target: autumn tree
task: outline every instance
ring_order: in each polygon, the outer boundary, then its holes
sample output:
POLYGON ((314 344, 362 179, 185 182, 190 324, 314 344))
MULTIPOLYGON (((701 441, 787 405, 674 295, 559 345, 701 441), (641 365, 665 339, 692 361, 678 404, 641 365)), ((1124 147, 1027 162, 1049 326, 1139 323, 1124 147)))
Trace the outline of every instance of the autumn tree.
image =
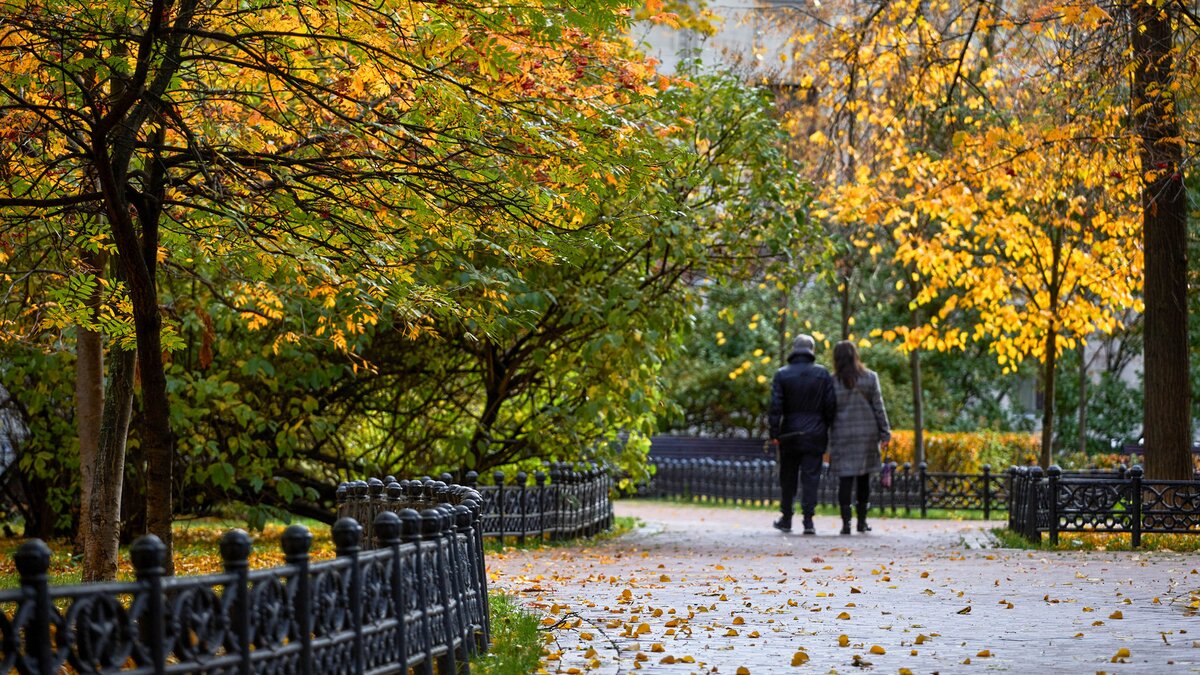
MULTIPOLYGON (((1176 71, 1194 65, 1178 52, 1190 45, 1173 31, 1196 25, 1189 12, 1173 2, 1105 6, 1090 2, 939 5, 913 2, 851 6, 841 3, 773 8, 781 25, 793 25, 791 80, 798 82, 793 127, 795 136, 828 158, 822 201, 850 240, 864 241, 880 223, 902 224, 921 241, 935 242, 947 225, 929 216, 948 210, 961 185, 970 185, 977 199, 987 199, 991 189, 970 177, 1007 163, 1019 166, 1025 153, 1043 153, 1053 157, 1082 153, 1109 157, 1103 183, 1088 178, 1085 200, 1103 197, 1114 205, 1126 197, 1130 178, 1139 175, 1151 181, 1142 200, 1147 261, 1147 331, 1171 356, 1147 352, 1147 373, 1166 378, 1161 399, 1147 400, 1147 437, 1174 428, 1173 442, 1150 442, 1149 456, 1185 458, 1181 439, 1191 431, 1180 412, 1188 406, 1178 372, 1187 339, 1179 303, 1183 294, 1181 155, 1171 153, 1189 134, 1174 121, 1187 110, 1174 102, 1185 81, 1176 71), (993 144, 989 160, 974 168, 954 156, 993 144), (1028 141, 1001 151, 993 142, 1012 133, 1019 126, 1028 141), (1133 113, 1114 126, 1113 114, 1131 102, 1133 113), (1155 289, 1156 267, 1171 283, 1155 289), (1155 240, 1158 232, 1174 232, 1166 241, 1155 240), (1132 151, 1135 141, 1145 149, 1140 157, 1132 151), (901 208, 908 220, 896 216, 892 208, 901 208), (1163 308, 1174 297, 1174 311, 1163 308), (1148 327, 1162 317, 1158 330, 1148 327)), ((918 274, 910 284, 912 306, 930 313, 913 317, 902 334, 943 320, 940 307, 928 303, 925 275, 918 274)), ((1078 171, 1073 162, 1060 166, 1048 161, 1041 168, 1062 184, 1078 171)), ((1127 238, 1128 258, 1136 256, 1136 235, 1127 238)))
MULTIPOLYGON (((412 332, 429 325, 424 308, 444 305, 436 289, 414 283, 413 269, 448 255, 458 243, 511 233, 568 230, 585 222, 599 191, 637 175, 606 168, 622 151, 630 123, 614 113, 622 103, 646 94, 647 67, 617 58, 611 39, 622 9, 602 1, 570 9, 410 4, 371 6, 325 1, 246 9, 238 4, 158 0, 139 7, 47 0, 0 4, 0 106, 5 197, 0 197, 6 251, 30 246, 44 232, 65 254, 99 248, 115 257, 115 275, 105 278, 96 266, 67 265, 53 273, 51 284, 113 289, 106 307, 85 298, 62 310, 68 315, 125 315, 133 329, 140 388, 139 440, 145 459, 148 528, 170 546, 176 439, 171 427, 165 354, 179 346, 177 326, 163 313, 162 270, 190 270, 207 261, 229 282, 227 300, 240 307, 249 325, 280 319, 282 289, 322 301, 330 312, 306 317, 280 338, 320 337, 343 349, 388 311, 412 332), (587 97, 571 94, 590 85, 587 97)), ((512 239, 507 253, 518 258, 540 248, 539 236, 512 239)), ((5 277, 18 284, 32 269, 5 277)))

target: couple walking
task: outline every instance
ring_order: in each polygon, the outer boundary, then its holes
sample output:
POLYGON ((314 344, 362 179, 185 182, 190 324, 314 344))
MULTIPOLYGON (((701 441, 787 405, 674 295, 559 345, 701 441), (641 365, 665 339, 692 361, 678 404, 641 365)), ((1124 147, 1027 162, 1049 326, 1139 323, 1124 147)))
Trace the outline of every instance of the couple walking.
POLYGON ((878 376, 861 363, 855 344, 846 340, 837 343, 833 349, 834 375, 815 363, 814 339, 807 335, 799 335, 794 341, 787 362, 774 376, 768 416, 771 442, 777 446, 781 491, 781 517, 772 525, 783 532, 791 532, 794 500, 800 482, 804 534, 815 534, 813 520, 824 454, 828 450, 830 457, 830 473, 839 478, 838 497, 843 524, 841 534, 851 534, 851 492, 856 492, 857 531, 870 531, 866 519, 869 503, 870 475, 879 471, 882 464, 880 448, 889 442, 891 433, 881 394, 878 376))

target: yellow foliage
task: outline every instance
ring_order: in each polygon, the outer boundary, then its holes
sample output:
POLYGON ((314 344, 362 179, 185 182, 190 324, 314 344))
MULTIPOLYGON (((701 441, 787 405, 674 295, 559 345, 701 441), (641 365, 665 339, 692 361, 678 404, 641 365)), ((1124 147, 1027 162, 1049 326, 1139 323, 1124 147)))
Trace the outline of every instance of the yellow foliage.
MULTIPOLYGON (((984 464, 990 464, 992 472, 999 473, 1014 465, 1025 465, 1036 461, 1039 455, 1040 438, 1037 434, 1014 432, 926 432, 924 436, 925 454, 928 472, 943 472, 980 473, 984 464)), ((884 459, 901 465, 913 462, 913 432, 908 430, 894 430, 884 459)))

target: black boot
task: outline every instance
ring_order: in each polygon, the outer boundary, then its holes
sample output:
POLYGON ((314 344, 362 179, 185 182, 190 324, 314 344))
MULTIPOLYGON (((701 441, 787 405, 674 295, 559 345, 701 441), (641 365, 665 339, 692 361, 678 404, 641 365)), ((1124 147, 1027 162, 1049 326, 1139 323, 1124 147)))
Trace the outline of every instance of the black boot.
POLYGON ((871 527, 867 523, 867 514, 869 510, 869 503, 859 503, 856 505, 857 525, 857 531, 863 533, 871 531, 871 527))
POLYGON ((852 511, 850 505, 841 506, 841 514, 843 525, 840 534, 845 535, 851 534, 851 525, 852 511))
POLYGON ((776 529, 786 533, 790 533, 792 528, 792 514, 788 513, 783 513, 780 518, 773 522, 773 527, 776 529))
POLYGON ((812 515, 805 515, 803 518, 803 535, 815 535, 816 533, 812 515))

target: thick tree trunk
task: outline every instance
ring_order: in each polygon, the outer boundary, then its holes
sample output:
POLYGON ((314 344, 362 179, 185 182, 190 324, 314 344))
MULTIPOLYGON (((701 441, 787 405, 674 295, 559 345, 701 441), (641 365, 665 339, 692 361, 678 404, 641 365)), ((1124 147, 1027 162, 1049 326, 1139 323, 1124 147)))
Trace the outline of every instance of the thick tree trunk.
POLYGON ((1133 120, 1141 142, 1141 160, 1145 269, 1145 362, 1144 439, 1147 479, 1190 479, 1193 472, 1187 305, 1187 198, 1182 172, 1182 147, 1174 97, 1173 32, 1176 11, 1171 4, 1136 2, 1130 6, 1132 52, 1135 62, 1132 97, 1133 120))
MULTIPOLYGON (((134 311, 138 339, 137 360, 141 379, 143 408, 141 438, 146 460, 146 493, 147 531, 159 537, 166 546, 168 551, 173 551, 173 539, 171 527, 173 519, 173 476, 174 446, 169 420, 169 409, 161 342, 161 318, 158 313, 156 295, 152 293, 149 299, 143 298, 141 308, 135 298, 134 311)), ((166 561, 167 573, 173 573, 173 565, 169 556, 166 561)))
MULTIPOLYGON (((146 462, 146 515, 148 532, 159 537, 167 548, 165 566, 168 574, 173 573, 172 546, 174 442, 170 427, 168 397, 161 335, 162 320, 158 304, 156 281, 159 203, 153 200, 157 171, 151 171, 147 192, 136 206, 139 228, 130 213, 130 204, 125 197, 123 174, 111 167, 101 164, 99 182, 104 192, 110 226, 117 246, 121 275, 129 290, 137 344, 137 364, 140 377, 143 403, 139 438, 146 462)), ((96 148, 97 156, 104 156, 104 147, 96 148)))
MULTIPOLYGON (((80 328, 77 335, 76 352, 75 409, 80 458, 80 515, 77 532, 77 545, 80 551, 88 547, 88 525, 91 521, 91 495, 96 481, 95 472, 101 432, 101 421, 104 409, 104 362, 102 337, 100 333, 80 328)), ((105 255, 88 253, 83 256, 83 264, 99 278, 105 266, 105 255)), ((99 285, 88 301, 92 313, 98 311, 101 301, 99 285)))
POLYGON ((114 350, 109 360, 110 369, 99 445, 93 474, 95 478, 94 484, 88 491, 83 506, 91 515, 89 519, 82 522, 81 530, 87 533, 84 538, 83 581, 112 580, 116 578, 120 535, 120 510, 124 471, 126 442, 132 410, 135 356, 133 352, 114 350))
POLYGON ((79 329, 76 343, 76 360, 75 403, 76 425, 79 443, 81 489, 80 516, 77 543, 81 550, 88 548, 88 525, 91 521, 91 496, 95 481, 97 457, 100 440, 101 418, 104 406, 103 350, 100 333, 79 329))

